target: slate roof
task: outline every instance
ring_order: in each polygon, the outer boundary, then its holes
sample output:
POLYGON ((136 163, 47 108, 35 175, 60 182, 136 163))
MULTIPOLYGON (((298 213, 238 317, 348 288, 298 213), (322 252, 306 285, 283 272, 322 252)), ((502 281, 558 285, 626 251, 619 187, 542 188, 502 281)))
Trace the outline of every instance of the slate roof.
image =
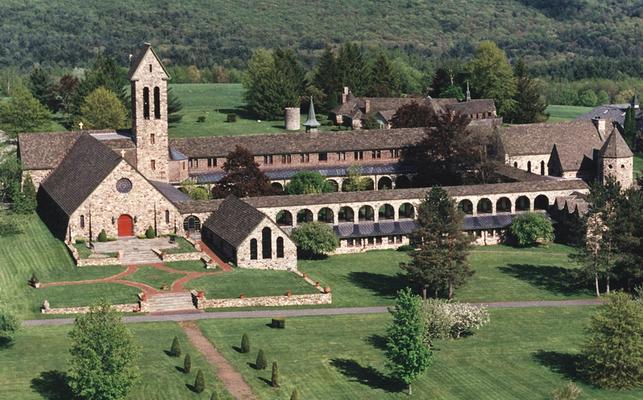
POLYGON ((562 210, 566 209, 570 214, 577 211, 581 216, 587 213, 589 209, 589 203, 585 194, 575 192, 568 196, 562 196, 556 197, 554 204, 558 210, 562 210))
POLYGON ((471 114, 492 112, 492 113, 496 111, 495 103, 494 103, 493 99, 475 99, 470 101, 461 102, 449 103, 445 105, 445 108, 450 111, 462 113, 467 114, 471 114))
POLYGON ((632 157, 633 154, 628 145, 617 129, 614 127, 611 133, 603 145, 600 151, 603 157, 612 158, 619 158, 632 157))
POLYGON ((171 147, 169 149, 169 152, 171 160, 177 161, 186 160, 189 158, 179 151, 171 147))
MULTIPOLYGON (((620 125, 621 127, 624 126, 625 114, 626 110, 631 106, 627 103, 625 104, 609 104, 598 106, 586 113, 577 117, 576 120, 591 120, 597 117, 604 119, 612 120, 620 125)), ((643 122, 643 109, 635 109, 635 119, 640 122, 636 125, 642 126, 643 122)))
POLYGON ((340 223, 332 227, 336 235, 341 238, 356 238, 374 236, 403 235, 412 233, 416 227, 416 222, 413 220, 402 220, 398 221, 363 222, 355 223, 340 223))
POLYGON ((529 181, 534 182, 538 182, 557 179, 554 177, 550 177, 550 176, 531 173, 504 163, 495 163, 495 174, 496 174, 511 181, 520 182, 525 182, 529 181))
POLYGON ((266 217, 264 214, 233 195, 230 195, 220 203, 218 209, 207 218, 203 225, 204 228, 208 229, 225 241, 234 247, 238 247, 247 237, 266 217))
POLYGON ((385 149, 396 149, 417 143, 424 137, 424 128, 407 128, 390 130, 361 130, 306 133, 290 133, 238 136, 217 136, 170 139, 170 146, 189 157, 224 157, 238 145, 247 148, 253 155, 297 153, 311 153, 341 151, 385 149))
POLYGON ((157 181, 149 181, 159 192, 171 202, 174 203, 182 202, 191 200, 190 196, 182 192, 178 189, 168 183, 157 181))
MULTIPOLYGON (((594 124, 590 119, 577 121, 554 123, 545 123, 514 125, 501 129, 500 134, 501 143, 505 153, 510 156, 525 155, 550 155, 554 144, 558 145, 559 149, 563 147, 576 155, 580 158, 586 153, 589 147, 600 148, 602 141, 594 124)), ((610 123, 606 120, 606 126, 610 127, 610 123)))
POLYGON ((465 216, 463 226, 463 230, 480 230, 493 229, 504 228, 512 224, 513 218, 517 215, 513 214, 496 214, 498 215, 476 216, 465 216))
POLYGON ((114 169, 122 160, 120 156, 96 139, 89 135, 81 135, 74 144, 57 168, 40 185, 67 215, 71 215, 114 169))

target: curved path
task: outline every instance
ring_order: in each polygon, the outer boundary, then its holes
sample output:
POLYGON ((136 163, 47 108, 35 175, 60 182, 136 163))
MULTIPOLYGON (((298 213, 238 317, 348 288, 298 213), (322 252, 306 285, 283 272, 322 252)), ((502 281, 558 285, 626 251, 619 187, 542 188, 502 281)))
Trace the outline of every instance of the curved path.
MULTIPOLYGON (((232 311, 193 313, 180 313, 133 316, 127 316, 123 318, 124 322, 129 323, 161 322, 170 321, 174 322, 213 319, 220 319, 290 317, 371 314, 388 313, 389 306, 377 306, 373 307, 318 308, 292 309, 277 309, 249 311, 232 311)), ((578 300, 540 301, 527 301, 480 303, 473 304, 484 305, 490 308, 520 308, 545 307, 590 306, 603 304, 601 299, 582 299, 578 300)), ((56 325, 65 325, 74 323, 74 318, 25 320, 22 325, 29 326, 56 325)))

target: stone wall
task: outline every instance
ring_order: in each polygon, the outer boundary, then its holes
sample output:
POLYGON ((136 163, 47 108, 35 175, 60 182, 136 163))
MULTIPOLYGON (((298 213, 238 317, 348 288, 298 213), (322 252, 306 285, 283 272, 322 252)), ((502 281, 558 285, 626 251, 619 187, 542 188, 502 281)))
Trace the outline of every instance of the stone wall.
POLYGON ((633 157, 626 158, 605 158, 601 160, 600 166, 602 170, 600 172, 601 179, 604 183, 606 176, 612 176, 621 184, 622 189, 628 189, 634 184, 633 173, 633 157))
MULTIPOLYGON (((91 307, 86 306, 82 307, 63 307, 59 308, 41 307, 41 314, 53 315, 76 314, 83 314, 89 312, 90 308, 91 307)), ((127 313, 134 312, 140 312, 140 305, 135 303, 130 304, 117 304, 111 306, 114 311, 119 312, 127 313)))
POLYGON ((222 308, 253 307, 273 307, 294 306, 307 305, 332 304, 332 293, 319 293, 317 294, 293 295, 255 297, 245 298, 219 299, 207 299, 196 296, 197 309, 222 308))
POLYGON ((176 253, 170 254, 161 252, 157 253, 164 262, 188 261, 194 261, 203 260, 205 255, 207 257, 204 253, 198 252, 180 253, 176 253))
POLYGON ((505 162, 507 165, 513 166, 522 170, 530 172, 536 174, 545 175, 549 175, 548 163, 550 159, 550 154, 539 154, 535 155, 523 155, 507 156, 505 162), (544 162, 544 173, 541 173, 541 162, 544 162), (531 169, 529 169, 529 163, 531 163, 531 169))
POLYGON ((237 258, 236 263, 238 267, 243 268, 261 269, 292 270, 297 269, 297 247, 287 234, 268 218, 265 218, 246 238, 237 249, 237 258), (262 258, 262 230, 267 227, 271 229, 271 258, 262 258), (284 246, 284 257, 277 258, 277 239, 282 237, 284 246), (257 259, 251 259, 250 243, 253 239, 257 241, 257 259))
POLYGON ((81 259, 76 248, 69 243, 65 242, 66 246, 72 257, 77 267, 94 266, 104 266, 121 265, 120 257, 107 257, 93 258, 81 259))

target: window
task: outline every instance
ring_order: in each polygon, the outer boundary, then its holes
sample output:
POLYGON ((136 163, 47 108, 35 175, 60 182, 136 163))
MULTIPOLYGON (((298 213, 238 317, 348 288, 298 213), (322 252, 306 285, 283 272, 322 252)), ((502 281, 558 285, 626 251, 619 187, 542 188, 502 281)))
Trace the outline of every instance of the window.
POLYGON ((531 161, 528 161, 527 164, 527 172, 531 172, 531 161))
POLYGON ((282 237, 278 237, 276 243, 276 254, 277 258, 284 258, 284 240, 282 237))
POLYGON ((363 160, 363 151, 354 151, 354 159, 357 160, 363 160))
POLYGON ((185 170, 186 168, 186 162, 184 161, 180 164, 182 164, 182 169, 185 170))
POLYGON ((292 156, 289 154, 285 154, 281 156, 282 161, 281 159, 282 164, 290 164, 292 161, 292 156))
POLYGON ((269 165, 273 164, 273 156, 271 155, 264 155, 263 158, 263 163, 269 165))
POLYGON ((155 144, 155 134, 151 134, 150 137, 150 144, 153 144, 151 145, 155 144))
POLYGON ((328 159, 328 153, 324 152, 325 153, 318 153, 318 158, 320 162, 326 162, 328 159))
POLYGON ((152 64, 149 64, 149 72, 152 72, 152 64))
POLYGON ((150 117, 150 99, 149 88, 145 87, 143 90, 143 113, 144 119, 149 119, 150 117))
POLYGON ((169 210, 165 210, 165 223, 168 224, 170 223, 170 214, 169 210))
POLYGON ((83 229, 85 228, 85 217, 84 215, 80 215, 80 228, 83 229))
POLYGON ((196 158, 191 158, 187 161, 189 162, 189 167, 192 168, 198 168, 198 159, 196 158))
POLYGON ((341 161, 347 160, 346 159, 346 152, 338 152, 337 155, 337 159, 341 161))
POLYGON ((368 243, 369 245, 373 245, 374 243, 374 237, 368 237, 368 243))
POLYGON ((372 159, 380 159, 381 157, 381 150, 376 150, 372 151, 372 159))
POLYGON ((347 247, 353 247, 354 245, 354 240, 352 239, 347 239, 346 244, 347 242, 347 247))
POLYGON ((272 257, 272 249, 271 234, 271 230, 269 227, 265 227, 262 231, 262 258, 265 259, 271 259, 272 257))
POLYGON ((155 119, 160 119, 161 117, 161 110, 160 95, 160 91, 159 87, 155 87, 154 90, 154 113, 155 119))
POLYGON ((390 157, 393 158, 399 158, 401 153, 401 150, 399 149, 391 149, 390 152, 390 157))
POLYGON ((381 245, 382 243, 382 237, 377 236, 375 240, 376 240, 376 244, 381 245))
POLYGON ((150 167, 152 170, 156 170, 156 164, 155 160, 150 160, 150 167))
POLYGON ((257 244, 257 240, 255 239, 251 239, 250 244, 250 259, 253 260, 257 260, 258 256, 257 244))
POLYGON ((210 168, 217 166, 217 159, 211 157, 207 159, 207 166, 210 168))
POLYGON ((308 163, 310 160, 310 154, 308 153, 304 153, 300 154, 300 159, 301 163, 308 163))

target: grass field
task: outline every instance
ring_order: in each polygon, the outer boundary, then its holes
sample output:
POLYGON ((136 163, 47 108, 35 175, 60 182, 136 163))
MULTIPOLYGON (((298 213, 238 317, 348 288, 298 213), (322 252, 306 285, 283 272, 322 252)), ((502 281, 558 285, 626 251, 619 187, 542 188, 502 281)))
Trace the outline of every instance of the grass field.
POLYGON ((166 272, 151 266, 138 266, 137 272, 124 278, 126 280, 143 283, 159 290, 164 285, 169 286, 176 280, 184 276, 183 274, 173 273, 166 272))
POLYGON ((636 176, 643 174, 643 154, 636 154, 634 157, 634 172, 636 176))
POLYGON ((550 116, 547 122, 552 122, 567 121, 572 120, 579 116, 588 112, 593 108, 591 107, 576 106, 558 105, 549 105, 545 111, 550 114, 550 116))
MULTIPOLYGON (((171 88, 183 105, 183 118, 180 123, 170 126, 169 131, 170 137, 211 136, 268 133, 281 133, 285 132, 283 119, 274 121, 259 121, 247 112, 243 95, 244 90, 241 84, 172 84, 171 88), (232 123, 226 122, 227 114, 231 113, 237 114, 237 122, 232 123), (205 122, 197 122, 198 117, 205 117, 205 122)), ((325 116, 317 113, 317 118, 322 124, 327 120, 325 116)), ((301 123, 305 122, 307 115, 301 115, 301 123)), ((321 129, 330 128, 330 126, 322 126, 321 129)))
POLYGON ((318 290, 293 273, 285 271, 263 270, 251 270, 235 268, 232 272, 227 272, 221 275, 209 276, 205 276, 189 282, 186 287, 199 290, 205 290, 207 298, 237 298, 242 294, 247 297, 281 295, 285 295, 288 290, 291 290, 292 294, 301 294, 318 293, 318 290))
MULTIPOLYGON (((405 399, 410 397, 400 391, 400 385, 388 379, 383 349, 385 330, 391 317, 383 315, 374 315, 294 318, 287 319, 285 330, 268 328, 266 319, 203 321, 199 322, 205 333, 230 362, 234 364, 261 399, 288 399, 293 388, 297 387, 303 399, 405 399), (252 366, 259 348, 264 350, 269 363, 278 362, 283 383, 281 389, 272 389, 266 381, 270 378, 270 371, 256 371, 252 366), (249 333, 252 346, 250 354, 240 354, 233 348, 238 346, 243 333, 249 333)), ((445 341, 437 343, 433 364, 414 385, 414 398, 428 399, 481 400, 548 399, 552 389, 571 379, 578 379, 573 363, 577 357, 583 338, 583 329, 593 308, 545 308, 492 310, 490 324, 470 336, 454 341, 445 341)), ((643 394, 643 390, 619 392, 598 390, 580 382, 584 399, 639 399, 643 394)))
MULTIPOLYGON (((225 399, 231 399, 222 388, 214 372, 201 355, 190 345, 181 328, 174 323, 129 325, 141 350, 141 357, 138 364, 141 370, 142 378, 127 399, 132 400, 144 400, 209 399, 214 388, 218 389, 225 399), (174 336, 179 336, 183 352, 191 354, 192 370, 191 374, 185 374, 177 369, 183 365, 183 358, 173 358, 166 355, 164 351, 168 350, 174 336), (195 376, 197 369, 203 369, 207 390, 200 395, 193 393, 186 385, 194 383, 195 376)), ((56 400, 67 400, 71 398, 64 384, 64 374, 68 367, 68 348, 69 340, 67 336, 70 327, 40 327, 22 329, 13 345, 7 348, 0 348, 0 399, 23 400, 41 399, 56 400)))
MULTIPOLYGON (((465 286, 456 290, 456 298, 463 301, 477 302, 523 300, 556 300, 588 297, 592 297, 592 292, 583 286, 579 286, 574 271, 576 266, 567 259, 571 249, 565 246, 552 245, 548 247, 529 249, 517 249, 507 246, 491 246, 474 248, 469 259, 475 273, 465 286)), ((407 253, 389 250, 356 254, 332 256, 324 260, 300 261, 299 268, 310 275, 313 280, 318 280, 333 290, 333 306, 366 306, 391 304, 397 291, 407 284, 403 271, 399 268, 399 263, 409 260, 407 253)))

